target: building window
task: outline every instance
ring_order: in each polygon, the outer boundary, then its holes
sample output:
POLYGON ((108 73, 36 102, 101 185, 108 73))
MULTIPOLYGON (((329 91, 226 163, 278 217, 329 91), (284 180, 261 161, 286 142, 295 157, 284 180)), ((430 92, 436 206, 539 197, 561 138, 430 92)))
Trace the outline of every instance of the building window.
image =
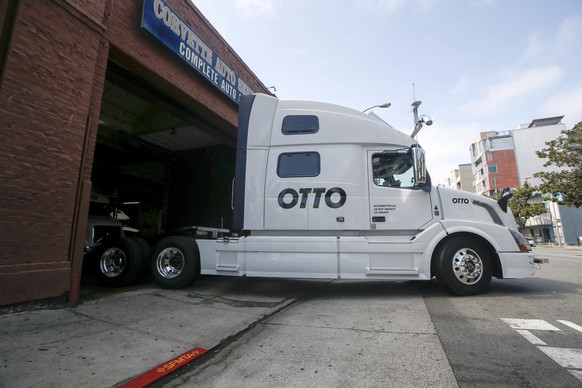
POLYGON ((491 179, 491 186, 493 189, 496 185, 496 179, 493 175, 490 179, 491 179))
POLYGON ((319 121, 317 116, 311 115, 292 115, 284 117, 282 125, 282 133, 286 135, 308 134, 312 134, 318 132, 319 128, 319 121))
POLYGON ((277 175, 282 178, 299 177, 313 177, 319 175, 320 171, 320 155, 315 152, 301 152, 297 153, 284 153, 278 156, 277 175))
POLYGON ((497 170, 497 165, 495 164, 491 164, 489 165, 488 166, 488 172, 491 173, 495 173, 499 172, 497 170))

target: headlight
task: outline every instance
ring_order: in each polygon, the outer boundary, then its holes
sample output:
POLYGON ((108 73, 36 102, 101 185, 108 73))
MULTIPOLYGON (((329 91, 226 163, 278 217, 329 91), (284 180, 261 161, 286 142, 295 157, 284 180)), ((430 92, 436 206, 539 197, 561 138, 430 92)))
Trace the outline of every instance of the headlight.
POLYGON ((520 233, 514 230, 508 230, 510 231, 513 237, 521 252, 529 252, 532 250, 530 245, 524 236, 520 233))

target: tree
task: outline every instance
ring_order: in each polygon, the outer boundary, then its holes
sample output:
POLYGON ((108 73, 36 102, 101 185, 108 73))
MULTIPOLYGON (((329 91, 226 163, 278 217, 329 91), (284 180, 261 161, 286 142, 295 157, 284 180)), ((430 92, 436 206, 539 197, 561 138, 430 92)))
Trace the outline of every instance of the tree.
MULTIPOLYGON (((543 203, 536 203, 531 201, 534 197, 534 193, 538 192, 538 188, 534 186, 530 186, 526 180, 521 188, 512 191, 512 196, 508 203, 508 205, 513 214, 520 231, 522 232, 529 218, 546 213, 547 213, 547 209, 543 203)), ((502 193, 497 191, 487 196, 497 201, 501 198, 502 193)))
POLYGON ((526 180, 522 187, 513 192, 513 195, 508 204, 514 216, 520 230, 522 232, 529 218, 546 213, 547 213, 547 209, 543 203, 535 203, 530 201, 534 197, 534 193, 538 191, 538 188, 534 186, 529 186, 526 180))
POLYGON ((561 168, 561 171, 541 172, 534 173, 534 176, 542 179, 542 183, 539 187, 539 191, 552 195, 552 200, 561 204, 578 208, 582 205, 582 122, 580 122, 571 129, 562 131, 562 135, 556 139, 545 143, 548 147, 536 152, 538 157, 548 159, 544 164, 545 167, 554 166, 561 168))

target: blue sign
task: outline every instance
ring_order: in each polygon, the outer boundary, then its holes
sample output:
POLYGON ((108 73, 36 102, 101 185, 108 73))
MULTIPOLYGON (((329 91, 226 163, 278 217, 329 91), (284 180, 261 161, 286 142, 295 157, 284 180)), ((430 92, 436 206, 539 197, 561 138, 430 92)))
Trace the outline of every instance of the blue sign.
POLYGON ((240 96, 254 93, 250 87, 218 56, 212 50, 187 24, 183 22, 177 14, 162 0, 144 0, 143 7, 141 26, 148 31, 226 95, 235 102, 239 104, 240 96))

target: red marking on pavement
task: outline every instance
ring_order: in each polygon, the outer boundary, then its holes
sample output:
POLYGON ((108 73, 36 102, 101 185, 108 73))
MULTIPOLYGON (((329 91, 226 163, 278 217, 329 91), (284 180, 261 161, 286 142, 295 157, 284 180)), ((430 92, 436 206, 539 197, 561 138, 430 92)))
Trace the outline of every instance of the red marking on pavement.
POLYGON ((153 368, 146 372, 118 386, 118 388, 132 388, 143 387, 159 379, 169 373, 174 371, 190 362, 206 352, 208 350, 198 347, 192 349, 170 360, 153 368))

